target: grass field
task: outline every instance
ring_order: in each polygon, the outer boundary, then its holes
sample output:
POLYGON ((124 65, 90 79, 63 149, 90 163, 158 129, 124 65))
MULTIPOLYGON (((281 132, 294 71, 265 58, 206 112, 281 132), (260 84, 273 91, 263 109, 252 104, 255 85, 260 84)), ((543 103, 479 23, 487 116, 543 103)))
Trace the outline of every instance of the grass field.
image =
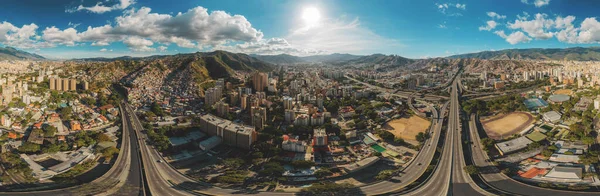
POLYGON ((487 134, 490 138, 498 140, 503 137, 508 137, 512 135, 518 133, 528 126, 534 123, 534 119, 531 114, 523 112, 515 112, 507 114, 500 114, 482 121, 482 124, 487 134))
POLYGON ((553 95, 554 94, 558 94, 567 95, 572 95, 573 93, 573 91, 569 89, 561 89, 554 91, 553 95))
POLYGON ((425 132, 430 125, 431 124, 429 120, 416 116, 412 116, 409 118, 402 118, 390 121, 383 126, 384 129, 390 132, 396 136, 401 138, 405 140, 415 142, 416 140, 416 135, 420 132, 425 132))

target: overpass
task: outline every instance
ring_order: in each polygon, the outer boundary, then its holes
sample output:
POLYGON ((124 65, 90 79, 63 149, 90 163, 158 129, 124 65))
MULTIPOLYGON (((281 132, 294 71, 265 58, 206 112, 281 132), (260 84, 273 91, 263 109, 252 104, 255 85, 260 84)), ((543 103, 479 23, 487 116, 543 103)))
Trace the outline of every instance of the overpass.
POLYGON ((478 175, 482 179, 484 184, 481 186, 486 186, 504 195, 541 196, 559 195, 564 196, 599 195, 600 193, 595 192, 570 191, 550 189, 529 185, 515 180, 502 173, 496 166, 483 149, 481 141, 480 133, 485 133, 480 127, 477 116, 475 114, 471 114, 469 122, 469 130, 472 140, 471 151, 471 155, 474 165, 484 170, 478 175))

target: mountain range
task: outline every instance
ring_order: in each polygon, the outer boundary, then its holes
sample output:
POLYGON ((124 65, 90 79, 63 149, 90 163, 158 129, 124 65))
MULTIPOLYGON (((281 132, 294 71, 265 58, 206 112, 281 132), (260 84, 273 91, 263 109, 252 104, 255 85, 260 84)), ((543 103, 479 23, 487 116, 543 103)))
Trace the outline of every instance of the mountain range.
MULTIPOLYGON (((416 59, 411 59, 396 55, 387 55, 381 54, 363 55, 341 54, 337 53, 325 55, 301 56, 295 56, 287 54, 271 55, 259 55, 253 54, 249 55, 241 53, 232 53, 224 51, 216 51, 212 52, 203 52, 191 53, 203 57, 207 57, 217 55, 225 58, 220 60, 227 60, 234 56, 241 59, 245 59, 246 64, 250 62, 279 65, 286 64, 328 63, 335 65, 358 65, 366 67, 374 67, 379 68, 396 67, 413 63, 417 61, 416 59)), ((534 48, 530 49, 510 49, 495 51, 486 51, 474 53, 462 54, 444 57, 450 59, 459 59, 470 58, 486 60, 564 60, 593 61, 600 60, 600 47, 573 47, 575 48, 553 49, 534 48)), ((23 51, 10 47, 0 48, 0 60, 42 60, 47 59, 42 56, 36 54, 23 51)), ((96 58, 74 59, 81 61, 101 61, 130 60, 144 60, 162 58, 169 56, 178 56, 187 54, 177 54, 173 55, 157 55, 145 57, 133 57, 127 56, 112 58, 96 58)))
POLYGON ((600 47, 576 47, 572 48, 557 49, 559 48, 551 49, 534 48, 530 49, 510 49, 495 51, 486 51, 474 53, 464 54, 450 56, 447 58, 473 58, 493 60, 565 60, 588 61, 595 61, 600 60, 600 47))
POLYGON ((46 59, 42 56, 35 54, 30 53, 23 51, 10 47, 3 47, 5 48, 0 47, 0 60, 42 60, 46 59))
POLYGON ((293 64, 312 63, 316 63, 320 62, 327 63, 339 62, 353 60, 363 56, 348 54, 333 53, 335 54, 323 55, 316 55, 300 57, 301 56, 295 56, 287 54, 271 55, 258 55, 254 54, 250 55, 260 60, 274 64, 293 64))

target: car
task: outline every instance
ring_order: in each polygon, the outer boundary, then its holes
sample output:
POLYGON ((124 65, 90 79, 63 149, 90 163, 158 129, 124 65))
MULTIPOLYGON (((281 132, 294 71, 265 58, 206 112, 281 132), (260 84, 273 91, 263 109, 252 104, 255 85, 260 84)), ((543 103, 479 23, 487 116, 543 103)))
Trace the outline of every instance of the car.
POLYGON ((160 163, 164 162, 161 160, 156 161, 159 163, 160 163))
POLYGON ((417 163, 418 166, 421 166, 421 163, 417 163))

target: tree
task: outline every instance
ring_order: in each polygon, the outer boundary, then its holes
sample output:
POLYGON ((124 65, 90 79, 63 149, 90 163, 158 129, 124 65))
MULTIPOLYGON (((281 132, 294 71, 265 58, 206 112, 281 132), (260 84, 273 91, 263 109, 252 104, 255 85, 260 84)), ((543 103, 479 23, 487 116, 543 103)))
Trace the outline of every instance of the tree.
POLYGON ((476 166, 472 165, 468 165, 463 168, 467 174, 472 175, 477 174, 479 173, 479 169, 476 166))
POLYGON ((266 163, 263 167, 263 169, 259 171, 259 174, 263 176, 281 176, 285 170, 281 164, 277 162, 273 161, 272 162, 266 163))
POLYGON ((593 137, 585 136, 581 138, 582 142, 587 145, 588 145, 588 146, 593 144, 595 143, 595 139, 593 137))
POLYGON ((153 102, 151 106, 151 111, 155 114, 159 116, 163 116, 164 115, 163 111, 161 107, 158 103, 154 102, 153 102))
POLYGON ((229 168, 231 168, 235 169, 239 167, 245 163, 244 160, 237 158, 230 158, 223 160, 223 165, 229 168))
POLYGON ((298 168, 303 169, 309 168, 315 165, 316 164, 312 161, 302 160, 295 160, 297 161, 293 161, 291 164, 294 168, 298 168))
POLYGON ((382 170, 384 171, 380 171, 378 175, 376 177, 377 180, 383 180, 388 179, 392 176, 393 172, 393 170, 382 170))
POLYGON ((61 109, 60 112, 61 117, 66 120, 71 119, 72 111, 73 110, 69 107, 65 107, 61 109))
POLYGON ((541 154, 545 157, 549 157, 555 152, 549 149, 544 149, 541 154))
POLYGON ((61 150, 61 146, 56 144, 50 144, 47 146, 45 146, 42 148, 42 152, 45 153, 55 153, 60 151, 61 150))
POLYGON ((330 169, 325 167, 322 167, 320 168, 316 171, 315 171, 314 175, 318 178, 323 178, 329 176, 333 174, 330 169))
POLYGON ((109 147, 104 149, 103 148, 102 153, 105 158, 113 157, 112 156, 119 153, 119 149, 115 148, 117 147, 111 146, 109 147))
POLYGON ((96 137, 96 140, 99 142, 111 141, 111 138, 107 135, 104 133, 98 133, 96 137))
POLYGON ((421 143, 425 142, 425 140, 429 138, 429 136, 430 138, 429 133, 427 133, 419 132, 416 137, 416 140, 421 143))
POLYGON ((57 128, 53 126, 49 125, 48 125, 43 128, 44 130, 44 136, 47 137, 51 137, 55 135, 57 131, 57 128))
POLYGON ((38 144, 33 143, 29 142, 24 142, 18 149, 20 152, 25 153, 34 153, 40 151, 40 145, 38 144))

